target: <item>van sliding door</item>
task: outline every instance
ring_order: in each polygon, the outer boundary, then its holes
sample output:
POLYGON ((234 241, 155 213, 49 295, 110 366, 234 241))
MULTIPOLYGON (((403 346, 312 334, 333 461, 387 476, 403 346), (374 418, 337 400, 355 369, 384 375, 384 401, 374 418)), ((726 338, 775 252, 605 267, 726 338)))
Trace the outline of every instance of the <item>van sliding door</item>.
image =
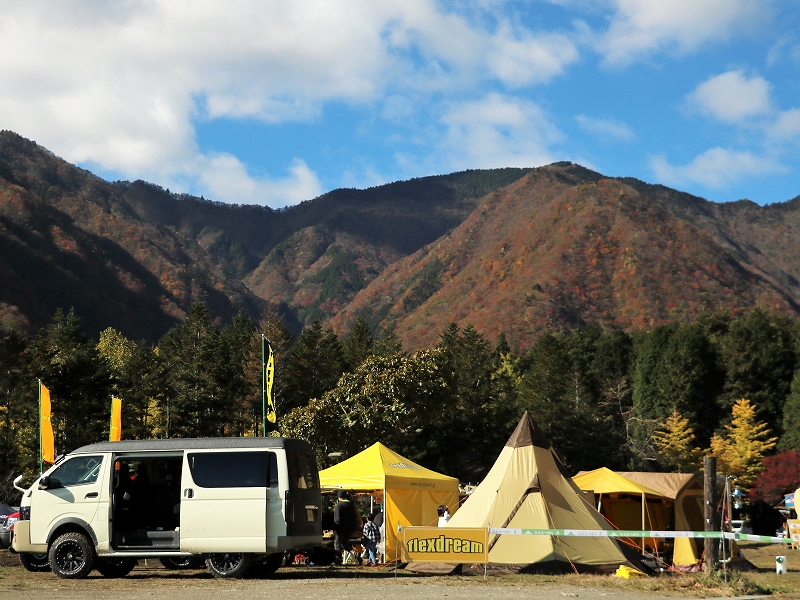
POLYGON ((263 451, 229 451, 198 450, 186 452, 184 459, 180 513, 180 551, 196 553, 219 552, 246 552, 257 553, 266 551, 266 521, 268 485, 270 458, 274 453, 263 451))

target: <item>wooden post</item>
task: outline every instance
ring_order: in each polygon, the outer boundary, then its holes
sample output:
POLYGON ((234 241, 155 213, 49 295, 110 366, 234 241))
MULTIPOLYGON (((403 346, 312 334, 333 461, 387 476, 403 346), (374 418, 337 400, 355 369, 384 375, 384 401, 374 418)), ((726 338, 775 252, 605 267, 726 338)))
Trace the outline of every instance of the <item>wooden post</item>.
MULTIPOLYGON (((646 498, 645 493, 641 493, 641 499, 642 505, 641 509, 642 531, 646 530, 646 498)), ((646 538, 642 537, 642 551, 644 554, 646 547, 646 538)))
MULTIPOLYGON (((716 474, 716 457, 710 456, 704 456, 704 512, 705 518, 704 531, 717 531, 716 496, 715 492, 716 474)), ((718 541, 715 539, 710 539, 706 538, 704 548, 704 569, 708 572, 713 572, 716 568, 718 556, 718 541)))

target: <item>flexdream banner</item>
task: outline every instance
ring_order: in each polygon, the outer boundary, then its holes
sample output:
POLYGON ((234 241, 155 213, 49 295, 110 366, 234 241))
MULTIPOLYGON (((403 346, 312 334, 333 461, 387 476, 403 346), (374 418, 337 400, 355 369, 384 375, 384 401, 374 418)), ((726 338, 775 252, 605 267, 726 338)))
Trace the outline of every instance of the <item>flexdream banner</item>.
POLYGON ((403 537, 403 561, 408 562, 428 562, 484 564, 488 562, 488 528, 424 527, 404 527, 402 531, 403 537))

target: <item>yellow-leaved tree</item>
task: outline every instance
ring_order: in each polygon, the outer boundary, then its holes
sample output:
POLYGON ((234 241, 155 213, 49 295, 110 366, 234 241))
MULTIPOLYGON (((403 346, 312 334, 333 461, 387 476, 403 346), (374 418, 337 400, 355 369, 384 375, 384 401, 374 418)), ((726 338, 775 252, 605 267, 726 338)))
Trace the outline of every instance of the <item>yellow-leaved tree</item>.
POLYGON ((653 440, 658 450, 659 460, 670 469, 680 472, 690 472, 698 470, 702 454, 702 449, 696 447, 693 429, 689 425, 689 419, 681 417, 678 411, 674 411, 653 435, 653 440))
POLYGON ((735 476, 740 487, 749 488, 755 480, 756 476, 763 468, 763 457, 776 446, 777 437, 769 437, 770 431, 765 423, 756 420, 755 408, 749 400, 743 398, 737 401, 732 410, 733 419, 731 424, 725 426, 729 433, 724 438, 716 434, 712 437, 709 453, 717 457, 718 463, 718 470, 726 474, 735 476))

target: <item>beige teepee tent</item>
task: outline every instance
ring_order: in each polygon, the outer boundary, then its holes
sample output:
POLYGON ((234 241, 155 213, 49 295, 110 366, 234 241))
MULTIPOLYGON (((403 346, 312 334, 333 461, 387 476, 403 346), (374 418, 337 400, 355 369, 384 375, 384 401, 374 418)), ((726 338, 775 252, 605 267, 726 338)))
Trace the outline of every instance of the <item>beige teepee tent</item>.
MULTIPOLYGON (((584 498, 582 493, 567 474, 560 460, 548 441, 526 412, 500 454, 487 476, 448 523, 447 527, 474 527, 607 530, 612 528, 584 498)), ((490 569, 524 572, 610 572, 624 564, 641 568, 634 552, 629 552, 614 539, 605 537, 582 537, 560 538, 542 535, 506 535, 490 535, 489 557, 490 569)))

